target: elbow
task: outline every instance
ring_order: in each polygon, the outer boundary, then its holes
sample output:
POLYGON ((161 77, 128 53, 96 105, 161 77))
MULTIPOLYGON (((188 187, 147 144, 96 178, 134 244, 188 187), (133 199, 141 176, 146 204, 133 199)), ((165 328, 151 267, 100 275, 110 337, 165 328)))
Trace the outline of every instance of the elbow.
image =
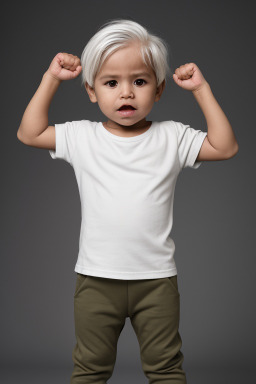
POLYGON ((17 139, 21 142, 25 144, 24 139, 22 136, 21 132, 20 131, 19 129, 17 132, 17 139))
POLYGON ((232 158, 238 153, 239 149, 239 147, 237 143, 236 143, 235 147, 228 153, 227 158, 228 159, 232 158))
POLYGON ((233 157, 237 154, 239 150, 239 146, 237 142, 234 149, 233 156, 231 157, 233 157))
POLYGON ((21 141, 21 137, 19 129, 17 132, 17 137, 19 141, 21 141))
POLYGON ((28 144, 28 140, 25 139, 20 130, 20 128, 17 132, 17 136, 18 140, 24 144, 28 145, 26 144, 28 144))

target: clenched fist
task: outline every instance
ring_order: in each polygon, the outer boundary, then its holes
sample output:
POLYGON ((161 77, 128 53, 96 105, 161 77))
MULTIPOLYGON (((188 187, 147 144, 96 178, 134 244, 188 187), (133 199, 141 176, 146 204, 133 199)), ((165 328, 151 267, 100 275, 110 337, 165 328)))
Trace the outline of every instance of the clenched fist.
POLYGON ((176 84, 180 86, 182 88, 186 90, 195 91, 201 88, 206 82, 206 81, 202 73, 198 67, 195 63, 188 63, 184 65, 182 65, 176 69, 174 75, 173 73, 173 78, 176 84))
POLYGON ((47 71, 48 74, 57 79, 62 81, 63 80, 70 80, 76 78, 80 73, 82 69, 81 63, 79 58, 78 57, 71 54, 65 53, 58 53, 54 58, 51 63, 47 71))

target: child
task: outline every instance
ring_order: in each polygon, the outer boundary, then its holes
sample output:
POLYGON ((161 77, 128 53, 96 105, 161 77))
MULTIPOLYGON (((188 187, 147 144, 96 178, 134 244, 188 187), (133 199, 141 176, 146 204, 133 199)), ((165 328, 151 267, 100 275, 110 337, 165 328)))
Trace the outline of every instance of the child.
POLYGON ((81 58, 65 53, 58 53, 43 76, 42 82, 26 109, 17 134, 20 141, 30 146, 48 149, 52 158, 65 160, 74 168, 81 200, 82 217, 78 259, 75 268, 77 278, 74 301, 75 330, 77 343, 73 351, 74 368, 70 384, 104 384, 111 377, 115 364, 118 339, 128 316, 136 333, 140 347, 142 366, 150 384, 176 384, 186 383, 186 375, 182 366, 184 358, 181 348, 182 342, 179 332, 180 298, 177 281, 177 271, 174 259, 175 244, 170 236, 172 227, 174 191, 178 175, 185 167, 198 168, 203 160, 227 160, 237 153, 238 145, 228 120, 214 97, 208 84, 196 64, 188 63, 176 69, 172 77, 178 86, 193 93, 207 121, 208 133, 174 121, 151 122, 146 120, 155 102, 159 101, 164 88, 168 71, 166 43, 161 39, 149 33, 144 27, 134 21, 118 19, 104 24, 86 45, 81 58), (76 78, 82 72, 82 80, 91 101, 98 104, 100 109, 107 118, 106 122, 83 120, 48 126, 48 111, 52 99, 62 81, 76 78))

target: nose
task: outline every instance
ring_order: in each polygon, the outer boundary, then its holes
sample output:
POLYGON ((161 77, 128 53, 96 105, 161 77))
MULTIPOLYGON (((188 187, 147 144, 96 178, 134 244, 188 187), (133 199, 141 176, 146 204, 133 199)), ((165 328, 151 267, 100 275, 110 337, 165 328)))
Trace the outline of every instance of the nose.
POLYGON ((122 85, 121 91, 121 95, 120 93, 121 98, 135 97, 134 96, 132 86, 130 83, 126 82, 122 85))

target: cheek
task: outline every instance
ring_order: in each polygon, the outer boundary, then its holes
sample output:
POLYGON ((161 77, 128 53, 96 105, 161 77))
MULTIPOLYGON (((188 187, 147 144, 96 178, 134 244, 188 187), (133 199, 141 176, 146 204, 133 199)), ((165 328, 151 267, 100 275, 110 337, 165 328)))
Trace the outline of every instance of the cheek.
POLYGON ((103 100, 108 100, 115 99, 117 97, 117 93, 112 90, 112 91, 108 89, 103 89, 100 94, 100 97, 103 102, 105 101, 103 100))
POLYGON ((153 89, 152 89, 145 91, 141 96, 143 101, 144 100, 146 103, 150 103, 154 101, 155 95, 155 90, 153 89))
POLYGON ((112 98, 111 97, 107 92, 101 92, 100 96, 98 96, 98 103, 101 107, 106 108, 110 105, 114 103, 111 103, 112 98))
POLYGON ((154 103, 155 97, 156 96, 152 93, 148 94, 143 96, 145 97, 142 98, 142 103, 146 106, 150 106, 151 108, 154 103))
POLYGON ((102 104, 107 105, 112 104, 115 99, 114 97, 113 99, 113 95, 106 93, 104 94, 103 94, 101 99, 102 103, 102 104))
POLYGON ((98 86, 95 92, 96 94, 97 99, 99 104, 103 105, 106 99, 107 101, 110 97, 111 99, 111 94, 109 94, 108 89, 104 87, 98 86))

